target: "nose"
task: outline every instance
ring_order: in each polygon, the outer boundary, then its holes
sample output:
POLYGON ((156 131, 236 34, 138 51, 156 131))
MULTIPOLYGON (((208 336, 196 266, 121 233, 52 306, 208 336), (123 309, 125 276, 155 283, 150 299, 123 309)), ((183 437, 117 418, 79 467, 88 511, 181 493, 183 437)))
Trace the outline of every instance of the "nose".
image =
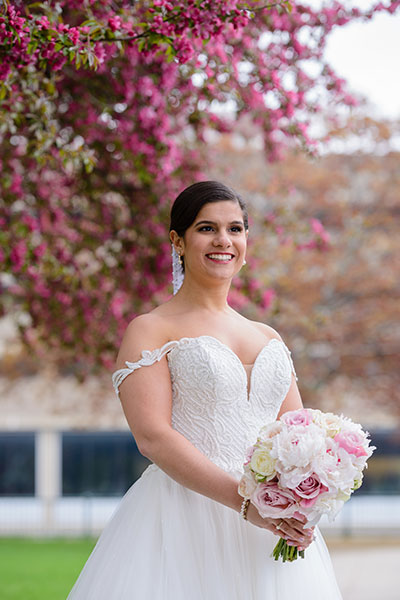
POLYGON ((215 235, 213 239, 213 245, 216 247, 230 247, 231 245, 231 241, 229 236, 226 231, 218 231, 215 235))

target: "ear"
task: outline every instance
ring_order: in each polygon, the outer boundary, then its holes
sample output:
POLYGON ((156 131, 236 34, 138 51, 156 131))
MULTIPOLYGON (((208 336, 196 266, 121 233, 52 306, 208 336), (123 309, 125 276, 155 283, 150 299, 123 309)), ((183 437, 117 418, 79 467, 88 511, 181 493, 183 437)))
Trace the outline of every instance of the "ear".
POLYGON ((174 246, 176 251, 180 254, 184 253, 183 252, 183 238, 180 237, 175 230, 171 230, 169 235, 171 242, 174 246))

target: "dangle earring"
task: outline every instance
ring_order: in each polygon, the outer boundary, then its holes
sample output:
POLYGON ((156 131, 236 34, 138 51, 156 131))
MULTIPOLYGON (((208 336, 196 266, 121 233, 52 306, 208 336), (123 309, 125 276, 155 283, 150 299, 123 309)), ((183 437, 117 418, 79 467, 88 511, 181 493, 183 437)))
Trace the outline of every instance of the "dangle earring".
POLYGON ((172 253, 172 266, 173 286, 173 290, 174 296, 178 291, 183 283, 184 277, 183 266, 183 262, 182 258, 175 249, 174 245, 171 243, 172 253))

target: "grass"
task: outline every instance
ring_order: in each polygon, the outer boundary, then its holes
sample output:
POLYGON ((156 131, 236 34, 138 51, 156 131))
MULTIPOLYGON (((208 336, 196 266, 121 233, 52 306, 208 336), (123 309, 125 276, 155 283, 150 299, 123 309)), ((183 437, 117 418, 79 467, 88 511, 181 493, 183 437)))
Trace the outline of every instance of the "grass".
MULTIPOLYGON (((34 539, 0 538, 0 600, 65 600, 94 546, 94 539, 34 539)), ((344 548, 351 549, 366 545, 377 546, 400 546, 400 538, 375 538, 361 537, 359 538, 328 538, 327 542, 331 551, 339 551, 344 548)))
POLYGON ((65 600, 83 566, 94 546, 95 542, 91 539, 32 539, 0 538, 0 600, 65 600))

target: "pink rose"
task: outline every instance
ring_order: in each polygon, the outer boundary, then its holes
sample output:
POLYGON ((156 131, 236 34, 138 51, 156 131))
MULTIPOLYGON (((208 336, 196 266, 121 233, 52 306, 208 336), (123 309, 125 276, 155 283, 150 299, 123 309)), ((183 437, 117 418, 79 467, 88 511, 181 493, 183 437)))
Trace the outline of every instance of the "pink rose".
POLYGON ((367 456, 368 454, 364 446, 365 442, 363 435, 355 431, 344 431, 337 434, 334 438, 335 442, 348 453, 356 456, 357 457, 363 456, 367 456))
POLYGON ((281 420, 288 426, 295 425, 302 425, 306 426, 312 423, 312 417, 310 413, 307 409, 298 409, 300 410, 290 411, 286 413, 281 416, 281 420))
POLYGON ((259 484, 252 494, 251 500, 258 510, 258 511, 263 518, 268 517, 276 518, 281 517, 292 516, 297 507, 296 498, 295 494, 290 489, 281 489, 276 481, 274 482, 268 482, 259 484))
POLYGON ((314 473, 299 484, 295 489, 296 494, 302 498, 300 505, 304 507, 310 507, 314 505, 319 495, 329 490, 328 488, 322 484, 318 476, 314 473))

